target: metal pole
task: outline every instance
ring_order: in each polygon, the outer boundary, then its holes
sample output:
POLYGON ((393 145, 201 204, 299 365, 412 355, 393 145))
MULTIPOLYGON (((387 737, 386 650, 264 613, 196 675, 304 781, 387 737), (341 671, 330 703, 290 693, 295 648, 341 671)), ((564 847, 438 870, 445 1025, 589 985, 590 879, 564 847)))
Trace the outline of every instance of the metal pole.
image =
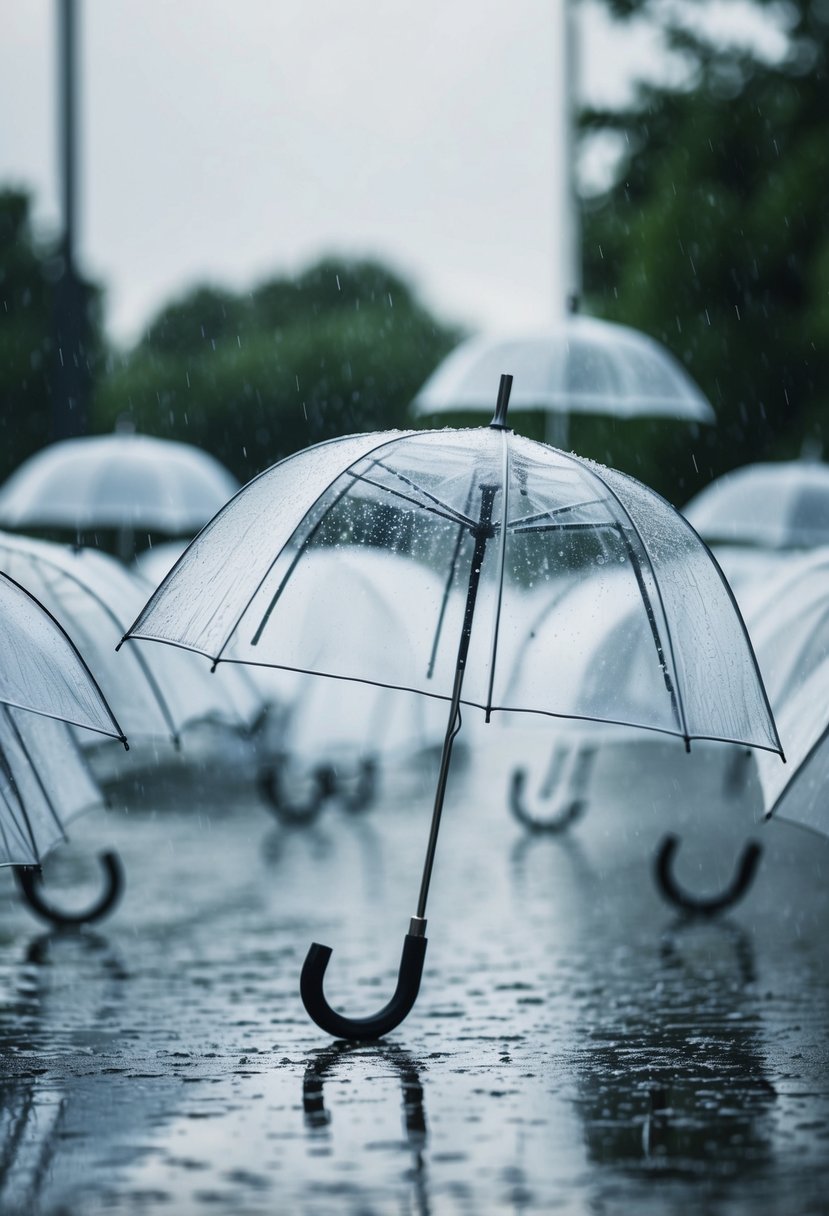
POLYGON ((77 221, 77 45, 76 0, 57 0, 59 165, 62 211, 62 235, 60 245, 61 273, 54 290, 53 438, 58 439, 84 433, 86 429, 86 410, 90 384, 88 361, 88 296, 86 286, 79 278, 75 262, 77 221))
MULTIPOLYGON (((454 740, 460 729, 460 702, 480 577, 487 542, 494 534, 492 523, 493 506, 498 487, 493 485, 481 485, 482 500, 479 520, 474 532, 475 544, 470 571, 464 617, 456 663, 456 668, 449 713, 442 751, 433 812, 415 920, 425 923, 425 912, 454 740)), ((422 932, 422 927, 416 926, 422 932)))

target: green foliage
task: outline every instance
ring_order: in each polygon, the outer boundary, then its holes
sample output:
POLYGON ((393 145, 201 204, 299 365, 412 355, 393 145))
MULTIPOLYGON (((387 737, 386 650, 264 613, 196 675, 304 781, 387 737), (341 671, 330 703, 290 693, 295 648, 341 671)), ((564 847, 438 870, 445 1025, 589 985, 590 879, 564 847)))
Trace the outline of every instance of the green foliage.
POLYGON ((319 440, 356 431, 407 424, 407 406, 424 380, 460 335, 435 321, 417 301, 405 282, 377 262, 328 258, 294 278, 273 278, 246 295, 203 286, 162 310, 134 350, 111 367, 95 398, 95 430, 110 430, 120 416, 130 417, 139 430, 196 443, 215 454, 243 479, 285 455, 319 440))
MULTIPOLYGON (((10 189, 0 191, 0 439, 0 481, 26 457, 43 446, 52 437, 54 417, 53 398, 55 346, 53 337, 55 296, 64 265, 52 249, 35 241, 31 228, 31 199, 25 191, 10 189)), ((100 347, 100 295, 95 287, 83 281, 77 288, 88 307, 88 345, 85 353, 94 362, 100 347)))
MULTIPOLYGON (((624 135, 626 151, 613 187, 584 210, 585 282, 588 310, 642 329, 672 349, 711 399, 720 423, 690 440, 684 427, 640 427, 636 436, 609 435, 608 424, 593 424, 595 444, 602 426, 618 460, 680 503, 711 477, 747 461, 796 456, 807 438, 821 439, 829 395, 829 230, 825 227, 826 149, 829 145, 828 4, 790 4, 789 50, 783 62, 768 64, 745 52, 712 46, 693 32, 694 2, 683 9, 686 25, 666 24, 666 36, 693 67, 690 85, 671 89, 640 86, 635 105, 626 113, 585 113, 582 131, 610 130, 624 135)), ((619 14, 662 11, 659 5, 606 0, 619 14)))

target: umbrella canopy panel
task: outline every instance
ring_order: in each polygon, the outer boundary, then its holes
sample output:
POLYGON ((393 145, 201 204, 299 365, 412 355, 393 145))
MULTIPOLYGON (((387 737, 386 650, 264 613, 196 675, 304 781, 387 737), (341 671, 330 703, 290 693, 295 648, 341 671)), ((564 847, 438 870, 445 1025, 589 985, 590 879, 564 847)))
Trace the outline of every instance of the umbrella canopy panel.
POLYGON ((477 337, 464 342, 449 355, 420 390, 412 406, 416 415, 461 411, 490 411, 493 385, 504 367, 512 367, 516 382, 510 401, 510 411, 541 410, 552 412, 607 414, 619 417, 660 416, 712 424, 716 419, 711 405, 675 358, 654 340, 629 327, 574 313, 545 333, 511 338, 477 337))
POLYGON ((773 548, 812 547, 829 544, 829 465, 796 461, 750 465, 727 474, 713 482, 688 503, 683 513, 699 534, 711 543, 730 542, 773 548))
POLYGON ((104 805, 101 794, 78 750, 70 729, 66 724, 7 707, 0 707, 0 782, 3 800, 0 809, 0 865, 39 865, 52 848, 66 839, 65 825, 78 814, 104 805))
POLYGON ((759 662, 773 707, 779 708, 793 696, 809 676, 829 655, 829 556, 822 552, 800 557, 767 583, 765 595, 748 617, 759 662))
POLYGON ((23 463, 0 489, 0 524, 10 528, 49 527, 85 532, 100 528, 126 528, 156 530, 174 534, 192 534, 236 492, 238 484, 230 472, 213 457, 192 445, 142 435, 116 434, 66 440, 46 448, 23 463))
POLYGON ((0 635, 3 645, 3 661, 0 665, 0 702, 64 721, 123 741, 124 735, 89 668, 71 639, 48 609, 26 589, 5 573, 0 573, 0 635))
POLYGON ((624 475, 500 429, 473 429, 355 436, 311 448, 259 475, 194 541, 141 613, 129 635, 172 642, 224 660, 285 667, 406 689, 451 700, 461 635, 469 634, 462 702, 487 711, 509 710, 632 724, 689 738, 710 737, 777 749, 778 741, 747 634, 725 580, 692 529, 664 500, 624 475), (321 544, 348 554, 356 548, 401 554, 421 565, 432 596, 405 615, 407 644, 401 648, 393 635, 371 630, 373 645, 357 654, 348 644, 365 622, 366 601, 344 594, 334 567, 323 599, 304 558, 321 544), (648 684, 641 714, 630 720, 612 668, 591 683, 566 678, 572 656, 590 657, 610 604, 628 611, 618 647, 648 656, 641 677, 648 684), (584 583, 583 611, 556 619, 549 646, 516 677, 515 666, 501 657, 515 654, 530 633, 539 592, 559 600, 584 583), (478 600, 470 617, 468 591, 474 574, 478 600))

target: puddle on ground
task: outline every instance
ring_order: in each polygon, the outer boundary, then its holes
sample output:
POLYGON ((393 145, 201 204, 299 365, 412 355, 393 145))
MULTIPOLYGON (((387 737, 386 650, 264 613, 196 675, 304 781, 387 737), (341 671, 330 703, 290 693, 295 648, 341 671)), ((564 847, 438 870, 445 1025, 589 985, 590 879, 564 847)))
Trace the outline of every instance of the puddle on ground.
MULTIPOLYGON (((528 835, 506 811, 508 768, 494 752, 452 784, 434 879, 422 997, 405 1025, 379 1045, 334 1045, 307 1020, 298 997, 298 975, 309 942, 319 939, 335 947, 325 990, 332 1004, 356 1015, 384 1004, 394 985, 400 950, 417 891, 430 800, 387 781, 375 806, 355 817, 333 805, 312 829, 281 828, 248 788, 215 789, 188 806, 187 788, 148 807, 133 793, 128 806, 78 823, 73 850, 49 870, 50 889, 95 878, 88 852, 114 842, 125 862, 129 886, 121 908, 93 932, 46 934, 28 916, 4 878, 0 938, 0 1211, 7 1213, 354 1213, 713 1212, 802 1216, 822 1210, 829 1143, 826 934, 828 846, 791 829, 774 829, 752 894, 727 919, 683 922, 660 901, 650 877, 651 858, 670 811, 676 764, 664 749, 634 749, 602 761, 587 814, 563 837, 528 835)), ((725 798, 721 764, 704 759, 694 764, 685 840, 683 882, 721 882, 747 829, 725 798)))

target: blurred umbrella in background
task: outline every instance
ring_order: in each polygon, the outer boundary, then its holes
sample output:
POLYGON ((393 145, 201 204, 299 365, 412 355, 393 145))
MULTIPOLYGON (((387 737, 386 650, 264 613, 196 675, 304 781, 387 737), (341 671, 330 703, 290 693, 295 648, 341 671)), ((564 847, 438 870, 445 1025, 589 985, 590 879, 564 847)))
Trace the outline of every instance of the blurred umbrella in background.
POLYGON ((63 722, 2 705, 0 709, 0 777, 5 815, 0 815, 0 865, 38 866, 53 848, 67 839, 64 825, 81 812, 103 806, 102 795, 80 754, 70 728, 63 722))
POLYGON ((712 545, 747 618, 753 622, 763 615, 770 580, 782 575, 793 560, 797 565, 798 551, 829 545, 829 466, 818 462, 802 460, 789 462, 770 462, 742 467, 718 478, 697 494, 683 509, 683 514, 707 543, 712 545))
POLYGON ((111 912, 123 893, 124 875, 119 856, 111 849, 98 854, 104 877, 104 889, 92 904, 70 910, 60 908, 43 894, 41 887, 41 865, 57 846, 67 841, 67 824, 81 813, 105 809, 104 799, 81 754, 71 728, 63 722, 0 705, 0 866, 13 866, 19 890, 30 909, 41 919, 57 927, 79 926, 100 920, 111 912))
POLYGON ((0 630, 2 634, 4 660, 0 666, 0 702, 15 708, 24 709, 66 722, 126 743, 126 738, 95 677, 76 646, 54 615, 27 590, 3 571, 0 575, 0 630))
POLYGON ((752 600, 751 611, 747 618, 758 661, 774 711, 782 710, 789 700, 797 694, 812 672, 829 657, 829 547, 792 557, 782 570, 767 578, 752 600))
POLYGON ((757 760, 767 818, 773 817, 791 821, 829 838, 829 662, 823 661, 786 702, 779 714, 780 733, 786 747, 788 763, 782 771, 776 771, 758 755, 757 760))
POLYGON ((217 460, 194 445, 123 432, 102 436, 72 439, 51 445, 26 460, 0 488, 0 525, 19 531, 48 530, 78 543, 89 543, 99 532, 115 532, 119 556, 126 559, 133 556, 138 534, 193 535, 239 488, 234 476, 217 460))
MULTIPOLYGON (((141 653, 116 654, 115 648, 123 632, 146 598, 149 588, 112 557, 92 550, 74 550, 49 542, 0 534, 0 566, 40 597, 54 615, 67 622, 79 648, 97 674, 102 688, 122 719, 133 746, 128 762, 107 748, 96 748, 92 757, 99 777, 106 782, 149 763, 160 764, 167 753, 180 744, 182 734, 198 722, 213 721, 237 730, 251 727, 261 709, 261 700, 242 672, 230 673, 230 679, 213 677, 195 657, 181 651, 162 664, 156 655, 141 653)), ((86 750, 89 746, 87 739, 79 739, 86 750)))
POLYGON ((792 461, 745 466, 716 479, 689 502, 682 512, 696 530, 709 544, 726 543, 755 546, 765 549, 811 548, 829 544, 829 466, 818 462, 792 461))
POLYGON ((58 621, 32 594, 3 572, 0 576, 0 626, 4 639, 4 660, 0 667, 0 865, 38 868, 29 872, 16 870, 18 881, 29 904, 46 919, 58 924, 83 923, 106 914, 118 900, 124 883, 120 863, 112 851, 100 855, 108 879, 106 891, 93 907, 66 915, 47 903, 38 890, 39 867, 47 854, 66 837, 65 824, 74 815, 101 802, 73 741, 69 726, 126 742, 125 736, 85 660, 58 621))
MULTIPOLYGON (((255 674, 261 671, 267 688, 270 682, 281 682, 286 708, 281 760, 261 782, 278 815, 293 823, 314 817, 326 800, 336 799, 349 811, 365 810, 373 800, 377 785, 392 760, 401 768, 439 746, 443 728, 439 707, 424 704, 424 699, 408 692, 346 680, 322 681, 288 672, 253 668, 255 674), (299 800, 291 793, 298 787, 303 791, 299 800)), ((299 643, 311 667, 336 665, 339 653, 346 652, 355 666, 369 666, 378 637, 404 659, 412 647, 407 622, 408 613, 428 615, 443 590, 424 566, 403 555, 368 545, 324 545, 308 551, 303 560, 308 579, 307 609, 302 618, 307 640, 299 643), (336 587, 338 601, 347 601, 348 608, 331 627, 331 588, 336 587)))
POLYGON ((620 418, 663 417, 698 423, 714 423, 715 415, 708 401, 674 357, 651 338, 625 326, 571 313, 546 333, 519 337, 472 338, 454 350, 424 385, 412 403, 416 416, 487 410, 491 407, 491 385, 505 365, 513 368, 517 387, 510 409, 560 415, 558 430, 548 428, 549 438, 567 438, 561 428, 567 416, 574 413, 605 414, 620 418))

